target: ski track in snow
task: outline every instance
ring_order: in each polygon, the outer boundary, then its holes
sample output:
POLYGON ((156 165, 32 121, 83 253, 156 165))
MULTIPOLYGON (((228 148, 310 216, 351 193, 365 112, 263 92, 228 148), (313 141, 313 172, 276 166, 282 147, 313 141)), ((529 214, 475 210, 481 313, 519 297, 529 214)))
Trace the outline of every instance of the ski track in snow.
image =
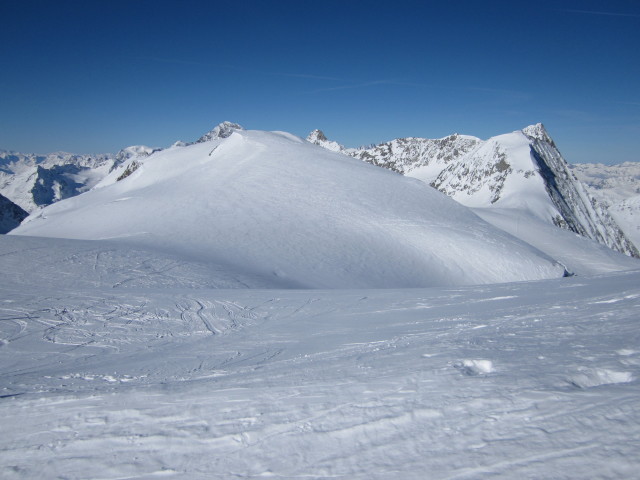
POLYGON ((633 478, 640 466, 640 347, 640 273, 629 272, 597 277, 570 278, 554 281, 440 289, 340 291, 103 289, 31 291, 2 285, 0 293, 0 413, 3 419, 0 440, 0 477, 5 478, 422 478, 445 479, 494 478, 633 478))

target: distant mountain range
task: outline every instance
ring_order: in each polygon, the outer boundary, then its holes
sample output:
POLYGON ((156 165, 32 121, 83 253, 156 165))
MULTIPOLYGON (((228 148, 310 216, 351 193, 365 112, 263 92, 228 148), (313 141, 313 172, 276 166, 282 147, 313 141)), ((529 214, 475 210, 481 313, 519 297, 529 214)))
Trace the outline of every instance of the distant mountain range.
MULTIPOLYGON (((309 143, 419 180, 434 187, 473 211, 487 221, 561 261, 565 258, 565 253, 554 250, 545 243, 556 227, 581 235, 630 256, 639 256, 634 240, 639 241, 640 200, 633 197, 638 191, 638 171, 633 163, 618 167, 590 166, 569 166, 542 124, 533 125, 522 130, 484 140, 470 136, 455 134, 440 139, 404 138, 368 147, 346 148, 330 140, 319 130, 312 131, 306 142, 287 133, 254 134, 231 122, 223 122, 194 142, 177 142, 167 149, 155 149, 144 146, 127 147, 116 154, 78 155, 63 153, 39 155, 0 151, 0 193, 8 199, 0 204, 5 219, 5 232, 11 230, 31 211, 37 220, 19 232, 30 232, 54 211, 42 208, 84 193, 120 184, 129 177, 142 179, 129 181, 155 184, 145 171, 161 159, 173 168, 194 161, 190 156, 201 157, 200 146, 212 146, 201 161, 209 163, 209 158, 226 158, 235 155, 239 137, 247 144, 263 145, 246 154, 268 157, 273 149, 281 149, 282 158, 321 155, 298 146, 309 143), (553 227, 548 234, 538 235, 545 226, 553 227), (626 184, 623 194, 618 187, 626 184)), ((285 162, 269 171, 269 175, 284 177, 292 165, 285 162)), ((344 170, 335 170, 336 175, 360 175, 362 171, 347 166, 344 170)), ((191 179, 173 183, 176 190, 192 190, 191 179)), ((259 180, 264 183, 275 181, 274 189, 287 189, 286 185, 267 178, 266 174, 259 180)), ((244 174, 250 175, 262 165, 251 163, 244 174)), ((77 228, 70 238, 90 238, 77 228)), ((191 208, 177 196, 174 202, 184 209, 191 208)), ((230 214, 216 209, 210 198, 207 203, 220 215, 230 214)), ((364 197, 353 201, 367 203, 373 201, 364 197)), ((237 214, 239 206, 234 204, 228 207, 237 214)), ((328 165, 345 156, 334 156, 328 165)), ((147 205, 147 211, 158 211, 154 206, 147 205)), ((216 175, 227 175, 229 171, 221 170, 216 175)), ((67 236, 56 228, 57 236, 67 236)), ((209 192, 202 192, 203 198, 208 198, 209 192)), ((118 220, 109 215, 110 222, 118 220)), ((73 203, 79 208, 82 201, 73 203)), ((423 204, 420 208, 433 208, 423 204)))
POLYGON ((28 212, 66 198, 72 197, 89 190, 111 171, 129 158, 147 156, 155 150, 145 146, 130 146, 114 154, 83 155, 60 152, 45 155, 29 154, 0 150, 0 193, 28 212))

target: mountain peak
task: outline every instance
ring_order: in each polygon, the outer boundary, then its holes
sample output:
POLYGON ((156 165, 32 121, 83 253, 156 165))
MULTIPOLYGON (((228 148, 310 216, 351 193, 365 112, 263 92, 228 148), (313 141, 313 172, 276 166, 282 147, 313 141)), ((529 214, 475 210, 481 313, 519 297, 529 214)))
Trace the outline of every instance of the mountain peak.
POLYGON ((311 143, 322 147, 328 150, 336 152, 341 152, 345 150, 344 146, 334 141, 330 141, 321 130, 315 129, 307 136, 306 140, 311 143))
POLYGON ((126 160, 132 157, 141 157, 148 156, 155 152, 159 150, 143 145, 131 145, 133 146, 126 147, 120 150, 115 156, 117 163, 121 163, 126 160))
POLYGON ((542 123, 539 123, 525 127, 522 131, 527 137, 545 142, 555 147, 555 144, 542 123))
POLYGON ((195 143, 201 143, 212 140, 220 138, 226 138, 230 136, 234 131, 239 130, 244 130, 242 126, 238 124, 228 121, 224 121, 216 126, 216 127, 199 138, 195 143))
POLYGON ((310 143, 315 143, 318 141, 323 142, 328 141, 327 137, 325 135, 321 130, 318 129, 314 129, 307 137, 307 141, 312 142, 310 143))

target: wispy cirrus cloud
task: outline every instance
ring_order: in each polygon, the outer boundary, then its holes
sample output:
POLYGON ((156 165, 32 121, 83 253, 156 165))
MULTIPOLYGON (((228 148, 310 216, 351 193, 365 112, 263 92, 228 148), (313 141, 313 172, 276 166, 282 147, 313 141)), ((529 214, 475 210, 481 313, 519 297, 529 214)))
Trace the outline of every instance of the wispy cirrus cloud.
POLYGON ((363 82, 351 83, 345 85, 341 85, 316 89, 307 93, 316 93, 336 91, 342 90, 357 89, 381 85, 411 86, 423 87, 427 87, 429 85, 417 84, 393 80, 375 80, 363 82))
POLYGON ((339 81, 341 82, 345 80, 340 78, 335 77, 318 75, 312 74, 296 73, 278 72, 263 72, 268 75, 289 77, 298 78, 318 80, 339 81))
POLYGON ((270 76, 276 76, 317 80, 322 80, 338 82, 343 82, 347 80, 336 77, 314 74, 293 72, 278 72, 249 68, 242 66, 209 62, 195 61, 176 58, 149 56, 143 57, 135 57, 139 60, 143 60, 162 63, 180 65, 215 67, 223 69, 254 74, 270 76))
POLYGON ((633 17, 640 18, 640 14, 628 13, 611 12, 603 11, 581 10, 577 9, 557 9, 557 11, 582 14, 593 15, 607 16, 622 17, 633 17))
POLYGON ((466 86, 465 90, 479 93, 488 94, 492 96, 496 96, 505 100, 516 101, 526 101, 531 99, 532 95, 526 92, 515 90, 495 88, 484 87, 474 86, 466 86))
POLYGON ((605 120, 601 115, 591 112, 582 110, 572 109, 560 109, 552 112, 557 116, 569 121, 590 123, 595 122, 599 122, 605 120))

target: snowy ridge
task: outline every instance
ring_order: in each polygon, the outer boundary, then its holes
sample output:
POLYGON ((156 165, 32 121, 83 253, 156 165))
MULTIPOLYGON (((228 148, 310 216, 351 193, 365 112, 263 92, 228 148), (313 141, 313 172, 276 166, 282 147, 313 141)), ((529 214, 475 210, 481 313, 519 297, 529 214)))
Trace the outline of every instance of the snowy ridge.
POLYGON ((408 137, 393 140, 369 147, 347 148, 335 142, 328 140, 321 130, 313 130, 306 140, 329 150, 347 154, 371 164, 385 168, 429 183, 434 180, 443 168, 459 158, 481 142, 479 138, 463 135, 455 134, 439 139, 429 139, 408 137))
POLYGON ((640 254, 635 246, 624 233, 602 204, 589 195, 585 187, 571 172, 569 166, 548 136, 545 141, 532 136, 532 155, 538 164, 539 172, 543 175, 547 192, 558 210, 561 218, 557 220, 560 226, 597 241, 625 254, 638 258, 640 254))
POLYGON ((121 168, 113 171, 96 188, 84 194, 53 204, 31 216, 11 234, 83 239, 108 239, 143 248, 158 248, 173 255, 227 266, 229 274, 251 275, 272 281, 272 287, 337 288, 400 287, 486 283, 560 277, 565 269, 533 247, 485 223, 467 209, 418 182, 317 147, 287 133, 236 130, 229 136, 182 147, 173 147, 135 161, 139 164, 125 176, 121 168))
POLYGON ((474 137, 455 134, 440 139, 404 138, 393 140, 370 148, 351 150, 346 153, 372 164, 393 170, 410 177, 416 178, 428 183, 434 180, 438 173, 448 165, 455 162, 478 144, 480 140, 474 137))
POLYGON ((432 185, 466 206, 478 208, 515 208, 532 214, 538 218, 592 239, 630 256, 639 256, 638 251, 604 209, 588 195, 583 185, 572 175, 568 165, 555 146, 542 125, 538 124, 525 130, 491 138, 456 163, 443 170, 432 185))
MULTIPOLYGON (((536 124, 519 131, 494 137, 484 141, 474 137, 455 135, 436 140, 413 138, 393 140, 367 149, 348 149, 341 147, 340 152, 368 162, 424 181, 466 206, 477 208, 513 208, 560 227, 565 228, 631 256, 640 257, 639 252, 605 208, 591 197, 585 188, 575 177, 543 125, 536 124)), ((323 146, 327 146, 328 139, 320 141, 309 136, 308 140, 323 146)))
MULTIPOLYGON (((143 145, 135 145, 124 148, 115 154, 82 155, 59 152, 43 155, 18 153, 0 150, 0 193, 25 210, 30 212, 63 199, 75 196, 90 190, 100 183, 110 172, 123 166, 122 171, 132 162, 161 150, 143 145)), ((233 131, 243 129, 239 124, 224 121, 192 143, 199 143, 219 138, 227 138, 233 131)), ((189 143, 177 141, 171 147, 187 146, 189 143)))

